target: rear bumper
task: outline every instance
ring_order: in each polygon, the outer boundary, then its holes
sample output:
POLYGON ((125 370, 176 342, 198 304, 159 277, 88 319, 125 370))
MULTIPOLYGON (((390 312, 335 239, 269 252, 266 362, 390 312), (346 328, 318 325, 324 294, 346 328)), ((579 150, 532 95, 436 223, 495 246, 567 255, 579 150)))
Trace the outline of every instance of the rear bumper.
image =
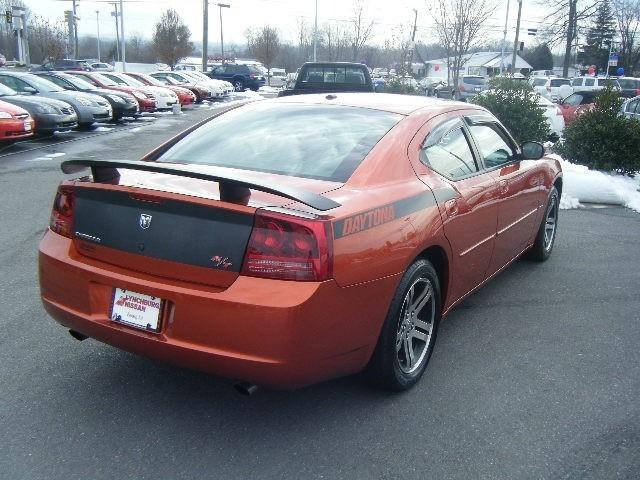
POLYGON ((341 288, 333 280, 319 283, 275 281, 241 276, 225 290, 161 278, 127 270, 80 256, 71 240, 48 231, 40 244, 39 269, 42 301, 47 312, 60 324, 118 348, 213 374, 277 388, 293 388, 360 371, 369 360, 387 311, 389 302, 399 278, 391 277, 357 286, 341 288), (114 286, 165 299, 159 334, 133 329, 116 323, 109 319, 114 286))

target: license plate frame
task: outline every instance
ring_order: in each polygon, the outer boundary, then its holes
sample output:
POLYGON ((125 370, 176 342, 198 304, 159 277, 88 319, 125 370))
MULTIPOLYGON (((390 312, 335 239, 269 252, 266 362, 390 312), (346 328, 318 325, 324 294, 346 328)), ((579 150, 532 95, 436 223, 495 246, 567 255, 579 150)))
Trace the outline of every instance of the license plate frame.
POLYGON ((161 329, 161 319, 165 301, 161 298, 137 292, 116 287, 113 291, 110 315, 111 320, 118 324, 145 331, 155 333, 159 333, 161 329))

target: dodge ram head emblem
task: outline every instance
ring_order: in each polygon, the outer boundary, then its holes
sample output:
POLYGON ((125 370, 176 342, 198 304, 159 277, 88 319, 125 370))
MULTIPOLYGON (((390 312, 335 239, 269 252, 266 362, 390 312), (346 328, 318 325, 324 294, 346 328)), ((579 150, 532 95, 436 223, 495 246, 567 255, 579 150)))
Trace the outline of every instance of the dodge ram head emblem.
POLYGON ((150 227, 152 219, 152 215, 146 214, 141 214, 139 220, 139 224, 142 229, 147 229, 150 227))

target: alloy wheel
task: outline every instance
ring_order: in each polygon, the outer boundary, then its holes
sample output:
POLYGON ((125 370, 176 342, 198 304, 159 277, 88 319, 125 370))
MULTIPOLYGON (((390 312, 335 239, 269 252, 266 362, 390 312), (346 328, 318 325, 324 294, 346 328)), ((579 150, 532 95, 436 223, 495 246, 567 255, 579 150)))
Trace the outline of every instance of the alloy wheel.
POLYGON ((414 372, 420 367, 429 349, 432 339, 436 309, 433 286, 427 278, 421 277, 415 280, 405 295, 400 313, 400 318, 395 340, 397 360, 401 371, 407 374, 414 372))
POLYGON ((546 252, 551 249, 556 231, 558 211, 556 196, 551 196, 550 203, 545 220, 544 241, 544 246, 546 252))

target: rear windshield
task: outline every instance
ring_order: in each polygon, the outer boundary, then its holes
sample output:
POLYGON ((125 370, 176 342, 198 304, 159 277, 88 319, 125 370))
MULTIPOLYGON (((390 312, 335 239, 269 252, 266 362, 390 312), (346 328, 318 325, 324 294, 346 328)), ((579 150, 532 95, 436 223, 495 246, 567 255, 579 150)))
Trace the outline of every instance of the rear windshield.
POLYGON ((618 78, 618 83, 622 89, 639 89, 640 87, 640 79, 626 78, 618 78))
POLYGON ((302 84, 317 84, 321 83, 340 84, 365 85, 366 83, 364 72, 361 68, 355 67, 333 66, 311 66, 304 69, 300 80, 302 84))
POLYGON ((473 85, 484 85, 486 82, 484 78, 482 77, 463 77, 463 83, 473 85))
POLYGON ((279 104, 258 102, 231 111, 213 119, 186 136, 160 157, 159 161, 176 163, 209 165, 301 177, 343 182, 348 179, 375 144, 401 119, 401 115, 370 109, 335 105, 329 106, 298 104, 279 104))
POLYGON ((550 86, 553 87, 558 87, 564 85, 569 85, 571 84, 571 80, 567 79, 551 79, 550 82, 550 86))
POLYGON ((546 84, 547 80, 546 78, 535 78, 533 81, 533 86, 542 86, 546 84))

